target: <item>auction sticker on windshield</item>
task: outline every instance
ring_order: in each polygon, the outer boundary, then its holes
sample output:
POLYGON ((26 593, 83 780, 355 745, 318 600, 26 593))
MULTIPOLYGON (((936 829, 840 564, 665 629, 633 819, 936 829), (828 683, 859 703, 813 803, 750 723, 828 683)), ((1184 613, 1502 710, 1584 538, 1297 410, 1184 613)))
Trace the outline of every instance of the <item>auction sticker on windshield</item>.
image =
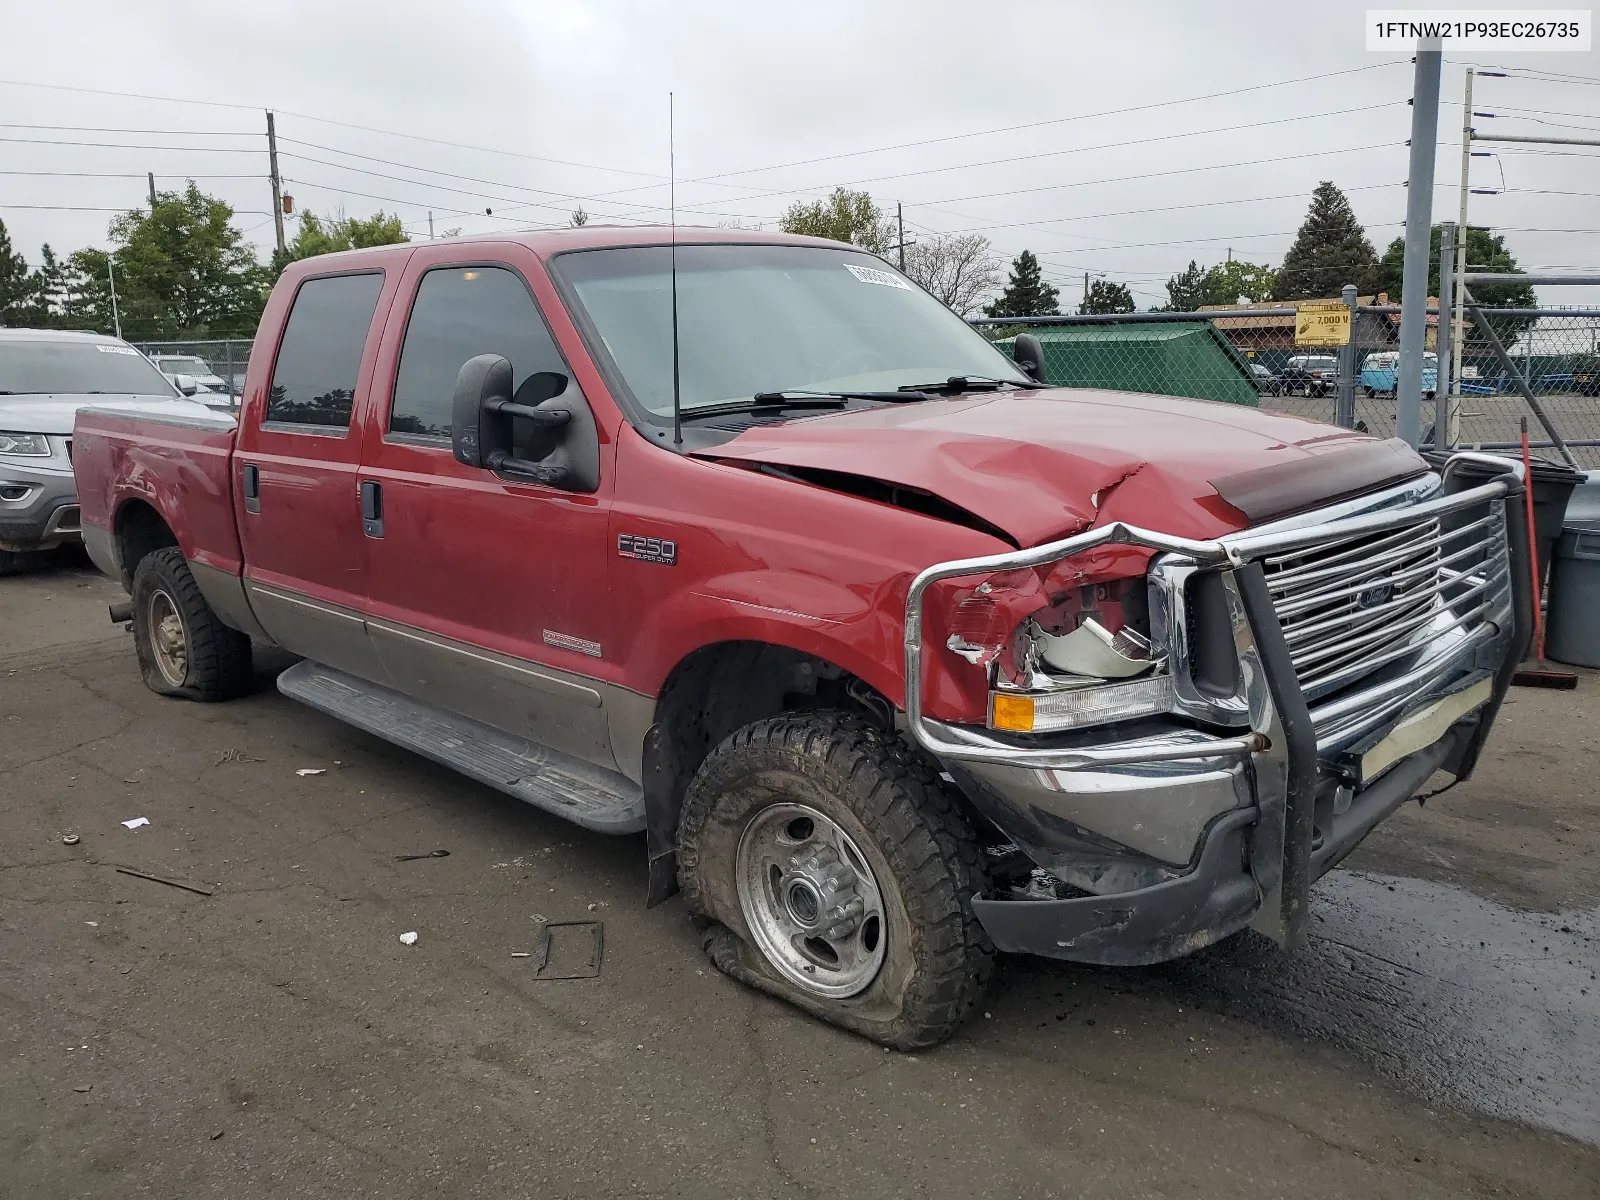
POLYGON ((120 346, 114 345, 96 344, 95 348, 99 351, 105 353, 109 353, 139 356, 139 351, 129 346, 120 346))
POLYGON ((911 285, 904 280, 888 272, 883 271, 852 264, 844 264, 846 269, 861 282, 896 288, 904 290, 912 290, 911 285))

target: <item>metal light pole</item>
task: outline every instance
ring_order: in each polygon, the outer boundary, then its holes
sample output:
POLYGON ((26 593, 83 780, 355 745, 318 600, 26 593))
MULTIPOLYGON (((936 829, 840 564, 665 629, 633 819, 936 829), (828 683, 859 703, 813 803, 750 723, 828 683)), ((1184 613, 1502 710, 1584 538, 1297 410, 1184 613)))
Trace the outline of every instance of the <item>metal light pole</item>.
POLYGON ((122 336, 115 285, 113 261, 108 254, 107 258, 108 280, 110 291, 110 298, 113 316, 115 336, 120 340, 122 336))
MULTIPOLYGON (((1458 285, 1466 267, 1466 249, 1469 238, 1468 209, 1473 130, 1473 88, 1475 69, 1468 67, 1465 74, 1462 139, 1462 157, 1456 254, 1454 263, 1455 303, 1452 319, 1451 361, 1450 378, 1457 387, 1461 378, 1463 348, 1465 340, 1464 309, 1465 289, 1458 285)), ((1444 295, 1441 290, 1441 319, 1445 313, 1444 295)))
POLYGON ((1457 228, 1455 222, 1441 222, 1440 261, 1440 284, 1438 296, 1439 317, 1436 344, 1436 378, 1433 446, 1437 452, 1454 444, 1452 425, 1452 391, 1459 391, 1457 371, 1453 368, 1453 356, 1458 353, 1456 332, 1452 327, 1452 296, 1454 281, 1451 264, 1454 257, 1457 228))
POLYGON ((1415 448, 1420 442, 1420 415, 1432 217, 1432 198, 1442 53, 1437 38, 1419 43, 1415 66, 1409 175, 1408 183, 1396 424, 1396 435, 1415 448))

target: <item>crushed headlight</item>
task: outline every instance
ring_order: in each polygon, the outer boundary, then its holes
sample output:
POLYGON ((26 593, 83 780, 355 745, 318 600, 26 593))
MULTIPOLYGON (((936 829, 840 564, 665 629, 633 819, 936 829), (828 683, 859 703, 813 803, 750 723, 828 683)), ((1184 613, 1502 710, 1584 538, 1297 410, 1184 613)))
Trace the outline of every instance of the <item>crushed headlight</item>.
POLYGON ((51 449, 45 436, 40 434, 4 431, 0 431, 0 455, 36 457, 47 457, 51 455, 51 449))

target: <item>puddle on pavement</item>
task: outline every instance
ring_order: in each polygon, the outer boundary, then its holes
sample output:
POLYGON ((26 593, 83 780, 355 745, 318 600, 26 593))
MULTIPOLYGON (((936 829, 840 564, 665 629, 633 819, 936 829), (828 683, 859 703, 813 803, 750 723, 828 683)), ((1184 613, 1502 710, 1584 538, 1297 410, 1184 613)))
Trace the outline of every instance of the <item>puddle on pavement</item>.
POLYGON ((1143 977, 1136 986, 1338 1045, 1422 1096, 1551 1129, 1592 1144, 1600 1144, 1600 910, 1552 915, 1512 911, 1457 888, 1415 879, 1337 871, 1314 889, 1312 940, 1305 950, 1286 956, 1256 935, 1246 935, 1182 961, 1128 974, 1143 977))

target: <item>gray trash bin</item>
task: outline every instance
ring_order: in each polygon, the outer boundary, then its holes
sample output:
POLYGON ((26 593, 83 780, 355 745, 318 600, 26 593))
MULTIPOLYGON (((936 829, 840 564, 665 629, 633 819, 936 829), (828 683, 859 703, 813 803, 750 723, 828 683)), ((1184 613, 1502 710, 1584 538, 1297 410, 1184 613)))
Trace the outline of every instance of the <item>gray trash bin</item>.
POLYGON ((1577 666, 1600 667, 1600 523, 1564 527, 1554 553, 1549 580, 1545 652, 1548 659, 1577 666))

